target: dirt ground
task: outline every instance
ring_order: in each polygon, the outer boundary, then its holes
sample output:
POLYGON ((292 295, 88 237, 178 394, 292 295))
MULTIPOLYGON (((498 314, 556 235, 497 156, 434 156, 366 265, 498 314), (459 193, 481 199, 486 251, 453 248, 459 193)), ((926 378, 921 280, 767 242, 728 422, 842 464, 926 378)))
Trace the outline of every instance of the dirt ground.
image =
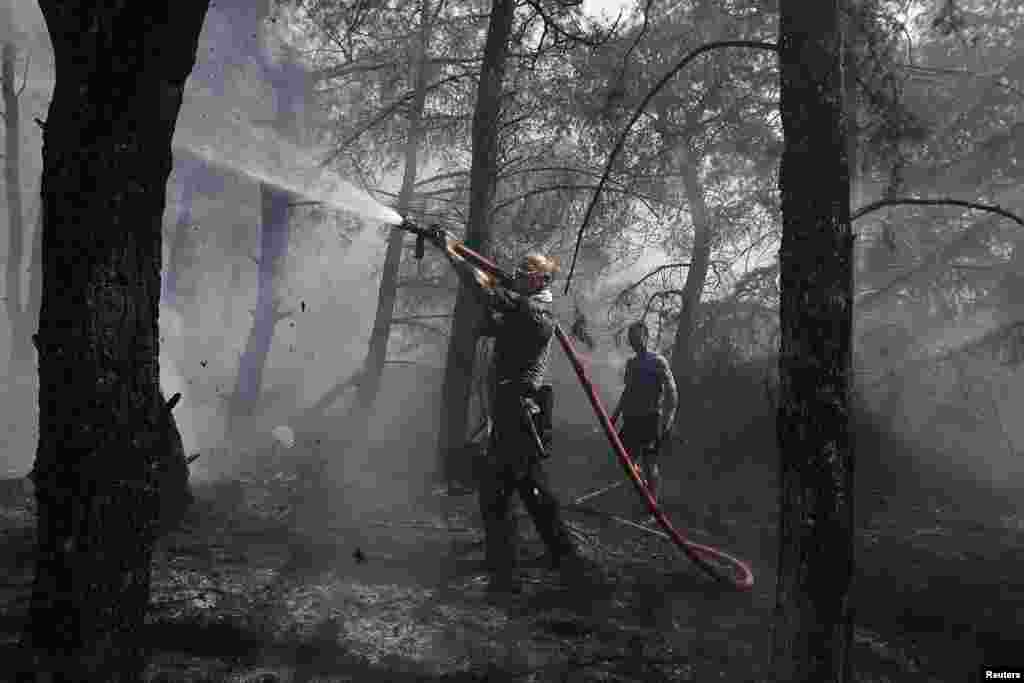
MULTIPOLYGON (((523 595, 495 600, 485 592, 480 528, 474 496, 443 496, 423 487, 400 504, 374 490, 319 491, 294 451, 288 456, 262 454, 245 478, 195 486, 197 499, 182 530, 162 541, 154 559, 153 599, 145 637, 153 650, 147 681, 222 681, 234 683, 377 681, 760 681, 766 668, 774 592, 776 493, 774 467, 748 458, 708 459, 698 464, 680 457, 665 464, 665 496, 674 521, 696 540, 727 550, 752 564, 757 582, 752 592, 738 593, 705 577, 666 541, 591 514, 566 513, 585 551, 603 567, 602 577, 567 586, 539 560, 543 549, 527 520, 520 523, 525 589, 523 595), (321 514, 340 505, 360 512, 343 523, 325 521, 345 516, 321 514)), ((858 574, 853 591, 857 627, 853 655, 858 682, 971 681, 982 664, 1022 662, 1011 641, 1024 616, 1024 515, 1013 503, 939 474, 900 476, 895 460, 888 471, 867 468, 860 475, 858 574)), ((0 578, 0 650, 13 651, 29 596, 34 518, 31 501, 17 479, 2 482, 0 578)), ((621 477, 599 435, 578 436, 551 464, 552 478, 564 501, 572 499, 621 477)), ((595 508, 639 520, 638 498, 624 487, 591 501, 595 508)))

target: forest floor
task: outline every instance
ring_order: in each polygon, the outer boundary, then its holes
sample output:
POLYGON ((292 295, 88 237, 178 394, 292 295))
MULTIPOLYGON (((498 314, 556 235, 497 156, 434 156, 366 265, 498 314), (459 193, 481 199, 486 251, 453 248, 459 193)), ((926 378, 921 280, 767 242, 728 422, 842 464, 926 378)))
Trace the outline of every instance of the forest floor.
MULTIPOLYGON (((148 682, 297 683, 355 681, 760 681, 767 667, 774 588, 777 506, 775 468, 752 457, 695 466, 681 459, 665 464, 665 495, 671 518, 697 541, 725 549, 753 565, 755 589, 743 594, 709 580, 664 540, 597 517, 566 513, 589 555, 603 567, 602 580, 566 586, 538 560, 543 550, 529 521, 522 522, 525 589, 522 595, 497 599, 486 594, 476 497, 436 495, 429 491, 374 508, 375 492, 347 490, 327 497, 361 509, 356 522, 320 525, 317 534, 299 533, 302 508, 315 507, 316 496, 301 489, 297 454, 267 456, 243 478, 195 486, 196 500, 182 529, 161 541, 155 554, 152 605, 145 636, 152 650, 148 682)), ((857 612, 853 659, 858 682, 974 681, 982 664, 1024 664, 1011 639, 1024 621, 1024 509, 1018 504, 942 475, 880 476, 860 484, 857 572, 852 599, 857 612)), ((34 519, 31 500, 18 480, 5 480, 0 491, 0 657, 12 653, 26 609, 31 584, 34 519)), ((586 435, 564 450, 566 458, 552 460, 552 480, 565 501, 621 478, 598 435, 586 435)), ((638 497, 623 486, 590 502, 603 510, 639 520, 638 497)))

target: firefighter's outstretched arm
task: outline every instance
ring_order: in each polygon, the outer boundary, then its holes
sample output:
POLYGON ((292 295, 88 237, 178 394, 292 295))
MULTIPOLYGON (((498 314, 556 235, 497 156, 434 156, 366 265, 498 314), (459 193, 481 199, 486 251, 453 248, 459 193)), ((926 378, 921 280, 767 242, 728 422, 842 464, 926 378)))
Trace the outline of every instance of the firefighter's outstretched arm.
POLYGON ((451 237, 445 235, 444 253, 452 264, 461 281, 472 289, 477 290, 479 294, 484 294, 493 289, 496 283, 493 277, 470 264, 457 251, 454 247, 455 242, 451 237))

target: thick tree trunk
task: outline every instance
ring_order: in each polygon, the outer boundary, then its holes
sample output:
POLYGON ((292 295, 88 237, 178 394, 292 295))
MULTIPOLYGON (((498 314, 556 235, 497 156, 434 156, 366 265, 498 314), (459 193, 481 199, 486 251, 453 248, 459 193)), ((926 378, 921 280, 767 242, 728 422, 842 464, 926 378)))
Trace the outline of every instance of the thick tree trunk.
POLYGON ((683 183, 694 231, 693 247, 686 279, 683 290, 681 306, 676 335, 673 344, 671 365, 679 388, 679 416, 692 415, 695 398, 695 344, 696 322, 709 266, 712 232, 712 228, 702 185, 699 178, 694 153, 688 142, 684 151, 679 166, 683 176, 683 183))
POLYGON ((9 371, 16 372, 31 361, 31 320, 22 301, 22 274, 24 251, 24 220, 20 172, 20 115, 16 80, 17 49, 13 42, 5 42, 2 48, 2 66, 0 70, 2 97, 4 104, 5 140, 4 172, 8 213, 8 245, 5 300, 11 332, 11 343, 9 371))
MULTIPOLYGON (((388 240, 372 334, 348 424, 363 433, 350 434, 356 440, 364 436, 379 391, 387 352, 397 291, 397 280, 406 231, 393 228, 388 240)), ((426 96, 428 73, 428 51, 432 20, 430 1, 421 2, 421 15, 418 63, 413 66, 416 73, 414 80, 415 95, 409 111, 408 128, 405 145, 404 172, 396 209, 403 217, 408 211, 413 194, 417 173, 418 151, 422 136, 422 119, 426 96)))
POLYGON ((32 662, 24 680, 67 680, 105 682, 140 681, 145 662, 140 634, 149 597, 150 565, 159 507, 158 481, 174 446, 175 425, 159 390, 158 337, 162 218, 166 183, 172 165, 171 142, 186 80, 192 68, 207 1, 107 3, 40 0, 57 62, 56 82, 44 132, 42 197, 43 207, 43 292, 38 336, 40 437, 33 475, 38 513, 36 575, 23 643, 32 662))
MULTIPOLYGON (((472 129, 473 133, 470 184, 470 200, 465 243, 470 248, 484 255, 488 254, 491 240, 490 211, 496 186, 499 124, 505 67, 515 6, 514 0, 493 0, 482 62, 472 129)), ((457 297, 442 389, 438 453, 442 477, 451 484, 453 478, 464 477, 469 473, 456 472, 455 454, 459 452, 467 436, 468 411, 472 388, 473 369, 480 316, 479 305, 466 286, 461 286, 457 297)))
POLYGON ((853 626, 848 598, 853 569, 853 462, 849 426, 849 406, 852 312, 852 236, 849 217, 849 182, 842 60, 841 0, 785 0, 780 3, 781 112, 785 141, 780 173, 783 232, 780 254, 781 308, 780 381, 777 432, 781 462, 779 557, 777 597, 774 619, 772 667, 777 681, 817 683, 848 680, 848 656, 853 626))

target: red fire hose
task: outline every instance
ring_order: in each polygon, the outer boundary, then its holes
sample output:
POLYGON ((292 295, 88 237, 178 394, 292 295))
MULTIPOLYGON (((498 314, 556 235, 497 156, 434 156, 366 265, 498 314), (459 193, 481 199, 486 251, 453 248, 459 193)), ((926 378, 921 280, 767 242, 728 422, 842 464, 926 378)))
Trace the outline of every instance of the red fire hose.
MULTIPOLYGON (((589 378, 581 360, 569 339, 560 326, 556 324, 555 334, 570 361, 604 431, 615 453, 627 476, 644 500, 649 510, 659 524, 667 533, 671 541, 686 554, 688 558, 714 579, 726 582, 740 590, 749 590, 753 587, 754 579, 752 571, 746 563, 724 552, 712 547, 695 543, 686 538, 676 529, 650 493, 637 467, 622 444, 617 432, 589 378), (733 567, 734 575, 730 577, 708 559, 733 567)), ((478 268, 505 281, 510 278, 496 265, 459 242, 452 246, 461 256, 478 268)))
POLYGON ((569 339, 560 326, 556 325, 555 333, 571 363, 591 403, 605 433, 628 477, 632 482, 660 526, 668 533, 671 540, 696 564, 713 578, 729 582, 739 589, 748 590, 753 587, 754 579, 752 571, 747 564, 715 548, 695 543, 687 539, 676 529, 653 497, 640 475, 637 466, 626 451, 584 368, 569 339), (713 558, 735 568, 737 577, 724 576, 720 569, 705 558, 713 558))

